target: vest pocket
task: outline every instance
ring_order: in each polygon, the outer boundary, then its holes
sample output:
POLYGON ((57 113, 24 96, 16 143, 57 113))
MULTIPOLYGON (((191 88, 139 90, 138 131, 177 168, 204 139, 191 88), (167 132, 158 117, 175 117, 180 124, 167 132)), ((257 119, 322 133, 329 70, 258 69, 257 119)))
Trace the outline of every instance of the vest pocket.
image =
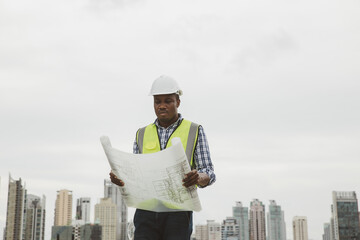
POLYGON ((145 144, 145 148, 149 150, 155 150, 157 145, 156 142, 148 142, 145 144))

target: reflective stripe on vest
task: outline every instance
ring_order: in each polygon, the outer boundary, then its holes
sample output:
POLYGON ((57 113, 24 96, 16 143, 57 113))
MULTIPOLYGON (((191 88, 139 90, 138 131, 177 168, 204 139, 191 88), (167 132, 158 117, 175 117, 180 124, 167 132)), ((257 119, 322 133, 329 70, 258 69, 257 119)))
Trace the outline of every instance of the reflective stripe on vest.
MULTIPOLYGON (((185 152, 190 165, 192 169, 195 167, 194 164, 193 159, 195 148, 197 142, 199 125, 190 121, 183 119, 179 125, 174 131, 168 140, 167 145, 166 143, 166 148, 171 146, 171 139, 178 136, 181 140, 185 152)), ((138 130, 137 135, 137 142, 140 153, 146 154, 147 153, 152 153, 157 152, 161 150, 157 128, 155 124, 151 124, 147 126, 138 130)))

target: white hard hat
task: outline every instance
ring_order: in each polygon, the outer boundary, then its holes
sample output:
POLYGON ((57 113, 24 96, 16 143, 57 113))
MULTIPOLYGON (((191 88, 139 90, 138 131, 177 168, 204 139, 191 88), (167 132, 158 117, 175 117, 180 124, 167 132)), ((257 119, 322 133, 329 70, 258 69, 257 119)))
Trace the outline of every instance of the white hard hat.
POLYGON ((154 80, 149 95, 156 95, 171 94, 175 93, 181 96, 183 92, 182 91, 179 87, 176 81, 172 78, 168 76, 163 75, 154 80))

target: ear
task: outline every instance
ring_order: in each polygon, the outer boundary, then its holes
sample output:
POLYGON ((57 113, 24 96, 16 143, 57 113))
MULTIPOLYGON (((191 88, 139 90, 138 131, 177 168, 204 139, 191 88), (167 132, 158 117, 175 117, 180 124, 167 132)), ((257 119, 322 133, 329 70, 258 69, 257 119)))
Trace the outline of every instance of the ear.
POLYGON ((178 109, 179 107, 181 102, 180 99, 178 99, 176 100, 177 104, 176 103, 177 107, 178 109))

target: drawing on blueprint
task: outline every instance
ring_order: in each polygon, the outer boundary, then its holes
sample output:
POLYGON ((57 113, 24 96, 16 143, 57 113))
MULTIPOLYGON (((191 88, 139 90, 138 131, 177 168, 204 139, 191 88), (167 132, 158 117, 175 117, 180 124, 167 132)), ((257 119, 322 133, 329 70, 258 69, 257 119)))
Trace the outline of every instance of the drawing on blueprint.
POLYGON ((112 170, 115 174, 125 182, 125 186, 121 188, 121 192, 128 207, 132 207, 159 212, 170 211, 201 211, 201 206, 196 187, 185 188, 182 184, 182 180, 186 173, 190 172, 191 169, 186 157, 183 147, 179 138, 172 139, 172 146, 162 151, 149 154, 136 154, 126 153, 112 147, 108 137, 102 137, 101 142, 112 170))

